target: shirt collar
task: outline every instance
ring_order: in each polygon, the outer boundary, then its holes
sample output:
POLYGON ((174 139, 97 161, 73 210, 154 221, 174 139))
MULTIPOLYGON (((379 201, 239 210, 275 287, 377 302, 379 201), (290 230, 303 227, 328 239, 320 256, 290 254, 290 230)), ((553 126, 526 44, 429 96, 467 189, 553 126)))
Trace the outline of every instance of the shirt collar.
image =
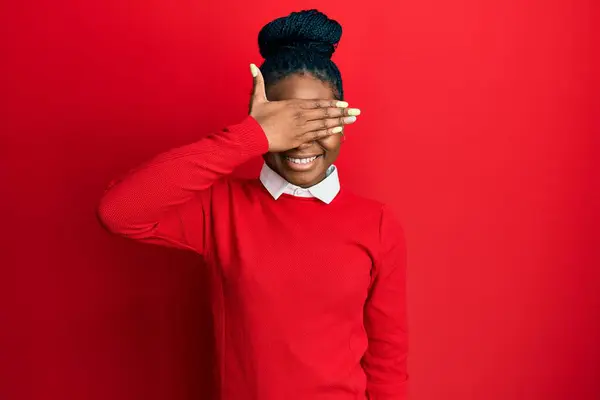
POLYGON ((340 191, 340 184, 337 169, 334 165, 329 167, 326 174, 326 178, 317 184, 308 188, 302 188, 292 184, 287 181, 273 170, 265 163, 262 168, 260 175, 260 180, 272 197, 276 200, 284 193, 298 197, 312 198, 316 198, 327 204, 331 203, 340 191))

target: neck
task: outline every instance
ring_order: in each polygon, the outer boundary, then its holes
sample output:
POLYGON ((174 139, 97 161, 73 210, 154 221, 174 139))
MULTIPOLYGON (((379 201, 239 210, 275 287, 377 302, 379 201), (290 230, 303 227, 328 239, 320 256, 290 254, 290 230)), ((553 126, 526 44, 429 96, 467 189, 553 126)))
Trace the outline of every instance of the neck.
POLYGON ((327 176, 326 172, 322 174, 318 177, 318 178, 312 181, 307 183, 305 182, 300 183, 292 181, 288 181, 292 184, 299 187, 306 189, 316 185, 323 181, 327 176))

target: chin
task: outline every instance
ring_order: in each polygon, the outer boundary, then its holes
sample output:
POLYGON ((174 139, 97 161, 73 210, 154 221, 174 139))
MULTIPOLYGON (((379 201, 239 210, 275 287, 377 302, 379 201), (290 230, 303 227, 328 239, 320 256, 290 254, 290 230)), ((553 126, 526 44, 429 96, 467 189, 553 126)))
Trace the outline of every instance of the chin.
POLYGON ((316 184, 322 180, 325 174, 319 171, 311 172, 302 172, 304 173, 292 172, 286 171, 282 176, 289 182, 296 186, 303 187, 308 187, 312 186, 316 184))

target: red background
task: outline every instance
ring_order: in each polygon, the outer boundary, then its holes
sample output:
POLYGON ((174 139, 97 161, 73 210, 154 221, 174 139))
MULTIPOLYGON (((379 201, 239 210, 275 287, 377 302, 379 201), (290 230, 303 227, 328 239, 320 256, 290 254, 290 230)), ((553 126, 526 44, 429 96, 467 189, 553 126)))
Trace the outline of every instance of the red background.
MULTIPOLYGON (((392 204, 407 230, 410 255, 411 392, 413 400, 600 399, 600 289, 598 157, 600 124, 596 28, 591 23, 599 8, 593 1, 442 0, 358 2, 332 1, 251 2, 247 1, 56 1, 2 2, 0 12, 2 117, 0 150, 1 270, 0 398, 7 399, 208 399, 210 391, 210 340, 202 266, 194 256, 113 239, 100 229, 94 217, 95 204, 109 180, 160 151, 195 140, 199 135, 244 118, 251 82, 247 64, 260 61, 256 43, 257 30, 271 18, 316 5, 343 23, 345 31, 336 59, 343 72, 348 100, 364 112, 359 123, 350 129, 339 165, 345 186, 392 204)), ((242 172, 256 174, 256 162, 242 172)))

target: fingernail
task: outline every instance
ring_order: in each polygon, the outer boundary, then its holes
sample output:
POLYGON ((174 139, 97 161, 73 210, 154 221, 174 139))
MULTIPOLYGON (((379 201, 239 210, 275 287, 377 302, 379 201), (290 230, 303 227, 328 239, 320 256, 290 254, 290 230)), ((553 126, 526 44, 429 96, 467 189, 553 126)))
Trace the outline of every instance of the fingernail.
POLYGON ((353 123, 358 119, 354 116, 349 116, 351 117, 345 117, 344 119, 344 123, 349 124, 353 123))
POLYGON ((352 108, 350 109, 348 109, 347 114, 351 116, 357 116, 361 114, 361 110, 360 109, 352 108))
POLYGON ((336 107, 340 108, 344 108, 348 107, 349 104, 347 102, 343 101, 339 101, 336 103, 336 107))
POLYGON ((258 68, 254 63, 250 64, 250 70, 253 77, 257 77, 258 75, 258 68))
POLYGON ((335 134, 339 133, 343 131, 343 127, 339 126, 334 128, 330 131, 334 134, 335 134))

